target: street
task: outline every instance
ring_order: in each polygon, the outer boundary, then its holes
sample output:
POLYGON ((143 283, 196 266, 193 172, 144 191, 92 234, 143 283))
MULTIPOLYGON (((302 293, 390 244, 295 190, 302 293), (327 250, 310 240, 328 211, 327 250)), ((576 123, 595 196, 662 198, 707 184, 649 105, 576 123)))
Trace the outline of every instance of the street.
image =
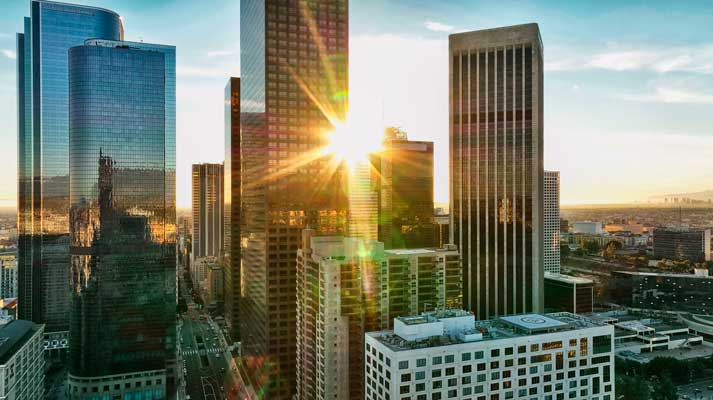
POLYGON ((678 386, 677 391, 679 398, 683 399, 704 400, 709 400, 713 399, 713 379, 709 379, 686 385, 678 386))
POLYGON ((241 379, 223 334, 215 323, 211 321, 209 316, 194 303, 186 287, 182 285, 184 289, 182 294, 188 306, 188 312, 184 313, 181 328, 179 333, 180 347, 185 369, 186 392, 191 400, 251 399, 251 397, 241 379))

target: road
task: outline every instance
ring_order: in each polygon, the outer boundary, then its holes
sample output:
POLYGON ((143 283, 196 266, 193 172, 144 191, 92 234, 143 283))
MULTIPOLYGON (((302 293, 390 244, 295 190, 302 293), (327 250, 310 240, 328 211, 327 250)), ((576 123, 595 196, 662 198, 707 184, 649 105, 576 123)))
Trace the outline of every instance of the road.
POLYGON ((181 285, 184 289, 182 295, 186 301, 189 310, 181 316, 183 320, 179 334, 181 345, 181 355, 184 361, 186 386, 186 392, 192 400, 250 399, 249 389, 242 382, 235 363, 224 338, 217 325, 211 321, 209 316, 197 307, 190 297, 185 285, 181 285))
POLYGON ((709 379, 686 385, 678 386, 677 390, 679 397, 683 399, 704 400, 709 400, 713 399, 713 390, 708 390, 708 387, 713 387, 713 379, 709 379))

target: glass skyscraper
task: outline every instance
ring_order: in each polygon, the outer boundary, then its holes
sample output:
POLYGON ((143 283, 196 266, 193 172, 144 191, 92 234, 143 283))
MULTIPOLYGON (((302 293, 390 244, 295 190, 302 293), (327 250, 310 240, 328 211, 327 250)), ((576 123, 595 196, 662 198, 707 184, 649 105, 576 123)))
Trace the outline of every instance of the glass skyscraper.
POLYGON ((152 399, 163 399, 175 391, 176 328, 175 323, 176 291, 175 162, 175 47, 105 40, 87 40, 85 45, 69 49, 69 204, 72 306, 70 334, 70 398, 81 399, 93 396, 152 399))
POLYGON ((223 208, 224 200, 224 179, 223 164, 216 164, 204 163, 204 164, 192 164, 192 240, 191 244, 192 252, 191 256, 192 260, 204 257, 222 257, 224 242, 224 212, 223 208))
POLYGON ((65 4, 47 1, 33 0, 30 9, 32 15, 24 20, 24 32, 17 35, 18 97, 18 318, 45 324, 49 348, 66 348, 69 317, 69 188, 68 67, 67 54, 70 47, 80 45, 90 38, 123 39, 123 27, 119 14, 100 8, 65 4))
POLYGON ((346 228, 347 198, 342 184, 343 168, 320 154, 333 121, 344 120, 347 100, 348 30, 348 0, 242 0, 240 13, 241 45, 240 117, 241 129, 241 245, 243 292, 240 312, 242 352, 249 362, 263 367, 254 370, 268 371, 268 383, 266 389, 268 398, 290 399, 295 390, 296 258, 303 228, 308 225, 320 235, 345 233, 346 228))
POLYGON ((230 330, 230 336, 233 341, 240 341, 240 314, 241 282, 240 232, 241 224, 241 168, 240 125, 240 78, 231 77, 226 85, 225 92, 225 128, 224 191, 224 219, 225 223, 223 271, 224 283, 224 311, 226 322, 230 330))
POLYGON ((464 291, 463 296, 464 305, 481 319, 526 312, 541 312, 543 308, 543 50, 538 24, 528 24, 449 35, 450 147, 450 192, 451 242, 457 245, 462 254, 464 291))

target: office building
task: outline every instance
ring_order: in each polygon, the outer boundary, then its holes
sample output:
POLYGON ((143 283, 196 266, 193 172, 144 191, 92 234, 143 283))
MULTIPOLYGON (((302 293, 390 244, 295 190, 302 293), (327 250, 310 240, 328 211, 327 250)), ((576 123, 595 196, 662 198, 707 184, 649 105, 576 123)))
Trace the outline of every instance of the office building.
POLYGON ((70 317, 69 398, 74 399, 105 398, 171 398, 175 393, 176 329, 175 98, 175 47, 144 43, 98 40, 87 40, 83 46, 72 47, 69 51, 69 86, 70 234, 72 310, 70 317))
POLYGON ((570 231, 575 234, 580 234, 599 235, 605 233, 602 223, 597 221, 579 221, 571 223, 570 231))
POLYGON ((240 312, 241 284, 241 252, 240 248, 241 206, 241 170, 240 105, 240 78, 231 77, 225 87, 225 108, 224 112, 225 122, 224 191, 224 219, 225 223, 224 236, 225 240, 224 245, 223 275, 224 283, 224 315, 232 341, 240 341, 240 312))
POLYGON ((447 309, 462 308, 462 267, 459 254, 454 245, 447 245, 443 248, 425 249, 398 249, 386 250, 381 258, 381 268, 379 280, 381 289, 379 295, 381 327, 390 327, 394 318, 402 316, 416 315, 422 312, 447 309))
POLYGON ((544 273, 560 274, 560 176, 559 171, 544 171, 544 231, 543 235, 544 239, 544 252, 543 256, 544 264, 544 273))
POLYGON ((222 164, 192 164, 192 259, 207 257, 221 257, 223 252, 224 238, 224 220, 223 215, 224 181, 222 164))
POLYGON ((224 297, 223 288, 224 283, 223 274, 223 268, 218 265, 212 265, 208 271, 206 281, 207 296, 206 300, 207 304, 213 305, 217 305, 223 302, 224 297))
POLYGON ((450 216, 446 214, 435 214, 434 217, 434 247, 442 247, 449 243, 450 239, 450 216))
POLYGON ((445 399, 525 399, 615 399, 613 342, 615 330, 612 326, 569 313, 517 315, 477 321, 472 313, 458 310, 448 310, 395 319, 393 331, 367 332, 365 352, 366 399, 436 398, 445 399))
POLYGON ((379 219, 381 215, 379 208, 379 193, 377 181, 372 166, 368 161, 364 160, 356 163, 350 167, 350 172, 348 180, 348 192, 347 236, 355 238, 359 238, 365 241, 375 241, 378 237, 379 219))
POLYGON ((17 34, 18 152, 18 309, 20 318, 45 325, 45 333, 60 342, 67 343, 68 317, 70 300, 69 213, 69 185, 68 48, 82 44, 88 38, 123 39, 123 25, 118 14, 101 8, 58 3, 51 1, 31 0, 30 5, 30 16, 24 19, 24 32, 17 34))
POLYGON ((711 302, 711 293, 713 293, 713 277, 693 274, 620 271, 613 271, 609 283, 609 293, 611 301, 621 305, 639 309, 661 310, 713 315, 713 302, 711 302))
POLYGON ((464 307, 474 312, 480 320, 502 315, 540 312, 543 308, 543 48, 537 23, 484 30, 449 35, 450 141, 450 191, 451 241, 460 249, 464 270, 464 307))
POLYGON ((215 257, 202 257, 194 260, 191 267, 191 277, 194 289, 202 293, 205 295, 207 290, 209 271, 220 264, 215 257))
POLYGON ((594 285, 592 280, 583 278, 559 274, 553 274, 545 272, 544 282, 545 302, 545 310, 548 312, 569 312, 577 314, 593 313, 594 295, 593 297, 594 285))
POLYGON ((301 399, 363 399, 363 340, 365 332, 379 329, 379 262, 383 254, 383 244, 375 241, 367 242, 357 238, 347 238, 336 236, 314 237, 314 230, 304 229, 302 245, 297 254, 297 397, 301 399))
POLYGON ((290 399, 295 392, 296 256, 302 229, 308 224, 320 235, 345 234, 347 199, 343 190, 344 168, 323 152, 328 132, 334 129, 332 121, 345 121, 348 79, 348 0, 311 0, 296 2, 245 0, 240 3, 241 77, 240 83, 241 183, 241 244, 243 292, 240 313, 242 355, 256 364, 273 366, 266 394, 268 398, 290 399))
POLYGON ((45 365, 43 346, 44 326, 24 320, 16 320, 0 324, 0 383, 0 399, 25 400, 41 399, 44 395, 45 365))
POLYGON ((653 232, 653 250, 655 259, 684 260, 695 262, 711 261, 711 230, 679 229, 655 228, 653 232))
POLYGON ((13 255, 11 256, 0 256, 0 298, 13 298, 17 297, 17 258, 13 255))
POLYGON ((379 215, 378 240, 384 243, 386 249, 434 247, 433 216, 434 212, 433 191, 433 142, 417 141, 409 141, 405 132, 391 128, 386 131, 382 149, 371 158, 375 173, 376 183, 379 193, 379 215))

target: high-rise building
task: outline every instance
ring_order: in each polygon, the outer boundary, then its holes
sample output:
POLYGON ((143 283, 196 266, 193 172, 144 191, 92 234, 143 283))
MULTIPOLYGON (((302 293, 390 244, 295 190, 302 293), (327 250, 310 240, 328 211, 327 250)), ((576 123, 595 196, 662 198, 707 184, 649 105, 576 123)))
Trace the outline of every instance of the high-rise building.
POLYGON ((390 327, 393 319, 400 316, 415 315, 427 311, 462 308, 462 267, 459 254, 454 245, 447 245, 443 248, 429 249, 393 249, 384 251, 380 264, 381 268, 379 280, 382 289, 379 294, 381 327, 390 327))
POLYGON ((378 190, 374 172, 371 163, 366 160, 354 163, 351 168, 348 180, 348 217, 347 232, 349 237, 359 238, 365 241, 373 241, 378 239, 378 220, 379 216, 378 201, 378 190))
POLYGON ((543 75, 542 44, 537 24, 528 24, 449 35, 450 139, 450 190, 451 242, 457 245, 461 253, 464 270, 464 307, 474 312, 477 318, 484 319, 503 315, 542 311, 543 307, 543 75))
POLYGON ((223 164, 205 164, 192 164, 192 259, 207 257, 221 257, 223 252, 224 238, 223 200, 224 196, 224 173, 223 164))
POLYGON ((559 171, 544 171, 544 217, 543 248, 544 272, 548 272, 554 274, 560 274, 560 176, 559 171))
POLYGON ((0 382, 4 382, 0 387, 0 398, 5 399, 28 400, 43 398, 44 392, 45 370, 45 362, 43 348, 44 326, 24 320, 12 320, 0 326, 0 382))
POLYGON ((711 261, 711 229, 693 229, 655 228, 653 232, 653 248, 654 258, 658 259, 681 260, 688 260, 692 262, 711 261))
POLYGON ((314 230, 304 229, 302 247, 297 254, 297 399, 364 399, 363 384, 363 360, 364 332, 380 329, 379 308, 379 263, 383 255, 383 244, 375 241, 366 242, 360 239, 337 236, 314 237, 314 230))
POLYGON ((240 119, 240 78, 231 77, 225 88, 225 132, 224 141, 225 145, 224 174, 224 218, 225 224, 224 235, 225 239, 224 246, 223 272, 224 288, 224 312, 226 323, 230 332, 230 336, 233 341, 240 341, 240 325, 241 267, 240 232, 241 222, 241 174, 240 119))
POLYGON ((240 117, 241 183, 241 247, 243 289, 240 313, 242 355, 273 371, 267 390, 267 398, 291 398, 295 390, 296 252, 300 245, 301 231, 308 223, 320 235, 345 234, 347 197, 343 190, 343 168, 323 152, 328 132, 334 128, 334 121, 345 120, 348 77, 348 0, 309 0, 303 1, 243 0, 240 13, 241 45, 240 117))
POLYGON ((69 163, 68 48, 82 44, 88 38, 123 39, 123 27, 119 14, 100 8, 59 3, 52 1, 32 0, 30 4, 30 17, 24 19, 24 33, 17 34, 18 113, 18 310, 20 318, 45 325, 45 333, 66 350, 70 297, 69 216, 69 163))
POLYGON ((470 399, 615 399, 614 368, 614 326, 578 315, 567 313, 517 315, 477 321, 472 313, 459 310, 449 310, 396 318, 393 330, 366 333, 365 355, 366 400, 374 400, 387 398, 470 399))
POLYGON ((351 399, 364 398, 362 383, 363 359, 356 355, 358 346, 363 346, 363 334, 370 330, 390 329, 393 318, 426 310, 443 309, 460 306, 462 297, 461 280, 462 269, 458 252, 452 244, 441 249, 400 249, 384 250, 384 243, 359 238, 336 236, 314 236, 314 230, 304 229, 302 246, 297 255, 297 393, 300 399, 327 398, 351 399))
POLYGON ((593 313, 594 297, 594 282, 589 279, 559 274, 553 274, 545 272, 544 286, 545 296, 545 310, 548 312, 558 312, 562 311, 580 314, 593 313))
POLYGON ((384 243, 386 249, 434 247, 433 163, 433 142, 417 141, 409 141, 404 131, 397 130, 395 134, 388 134, 395 130, 392 128, 388 130, 382 148, 372 159, 379 192, 379 217, 378 240, 384 243))
POLYGON ((156 398, 170 397, 175 393, 176 327, 175 323, 176 289, 175 130, 175 47, 122 41, 87 40, 84 45, 69 49, 69 140, 70 184, 69 201, 72 307, 70 322, 69 395, 72 399, 127 397, 156 398))
POLYGON ((0 256, 0 298, 15 298, 17 295, 17 260, 14 255, 10 256, 4 255, 6 256, 0 256))

